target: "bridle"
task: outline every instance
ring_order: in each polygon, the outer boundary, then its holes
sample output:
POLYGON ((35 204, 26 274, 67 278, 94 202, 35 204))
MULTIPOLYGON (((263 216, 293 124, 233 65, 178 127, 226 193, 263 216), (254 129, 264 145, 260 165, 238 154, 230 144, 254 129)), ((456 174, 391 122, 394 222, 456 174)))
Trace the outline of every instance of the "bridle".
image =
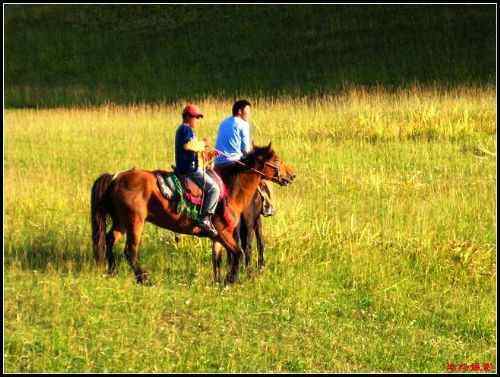
POLYGON ((269 161, 264 163, 264 165, 267 165, 275 169, 277 173, 277 177, 273 176, 269 176, 267 175, 263 172, 259 170, 249 166, 246 164, 240 161, 237 160, 233 162, 245 167, 251 171, 261 176, 265 179, 279 183, 281 182, 281 174, 279 166, 279 164, 275 162, 271 162, 269 161))
MULTIPOLYGON (((245 167, 251 171, 261 176, 265 179, 279 183, 281 182, 280 160, 276 160, 272 162, 271 161, 267 161, 263 164, 271 167, 275 169, 277 173, 277 177, 273 176, 269 176, 267 175, 263 172, 259 170, 249 166, 246 164, 238 160, 234 160, 236 161, 231 161, 245 167)), ((217 150, 221 155, 227 156, 226 154, 222 152, 217 150)))
POLYGON ((274 162, 268 161, 263 164, 271 167, 275 169, 277 174, 277 177, 273 176, 271 177, 265 177, 268 179, 272 181, 279 182, 277 183, 281 182, 281 175, 280 166, 280 162, 277 158, 274 162))

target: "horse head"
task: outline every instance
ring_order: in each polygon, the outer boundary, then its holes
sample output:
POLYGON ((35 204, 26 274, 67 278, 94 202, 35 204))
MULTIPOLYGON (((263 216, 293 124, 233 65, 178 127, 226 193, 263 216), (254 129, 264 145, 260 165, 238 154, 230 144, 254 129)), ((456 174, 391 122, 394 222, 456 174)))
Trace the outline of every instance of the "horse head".
POLYGON ((267 179, 275 182, 283 186, 290 184, 294 180, 296 176, 292 168, 283 162, 272 148, 270 141, 269 145, 262 147, 258 147, 254 145, 254 148, 251 154, 254 161, 254 168, 262 173, 263 179, 267 179))

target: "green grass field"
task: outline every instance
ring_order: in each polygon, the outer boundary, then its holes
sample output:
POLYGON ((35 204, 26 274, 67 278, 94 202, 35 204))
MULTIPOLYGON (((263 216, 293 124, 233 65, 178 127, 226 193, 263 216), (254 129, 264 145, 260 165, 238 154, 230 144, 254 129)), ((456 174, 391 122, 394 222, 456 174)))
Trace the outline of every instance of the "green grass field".
MULTIPOLYGON (((264 220, 267 267, 262 273, 242 270, 239 282, 229 288, 212 284, 211 254, 209 241, 183 236, 177 245, 171 232, 147 224, 141 247, 141 261, 156 283, 151 287, 138 286, 123 256, 123 240, 118 244, 119 274, 111 279, 95 268, 91 250, 90 213, 90 187, 99 174, 137 167, 148 169, 169 167, 174 160, 173 139, 183 101, 170 105, 120 106, 5 110, 4 139, 4 361, 6 372, 248 372, 252 371, 415 372, 446 372, 448 364, 491 363, 496 371, 496 94, 494 86, 447 89, 420 87, 391 91, 354 87, 330 96, 308 97, 253 98, 253 138, 258 145, 272 141, 277 153, 297 170, 297 179, 290 187, 274 189, 277 216, 264 220)), ((197 134, 214 140, 218 123, 229 113, 232 101, 208 98, 199 103, 206 115, 197 134)))

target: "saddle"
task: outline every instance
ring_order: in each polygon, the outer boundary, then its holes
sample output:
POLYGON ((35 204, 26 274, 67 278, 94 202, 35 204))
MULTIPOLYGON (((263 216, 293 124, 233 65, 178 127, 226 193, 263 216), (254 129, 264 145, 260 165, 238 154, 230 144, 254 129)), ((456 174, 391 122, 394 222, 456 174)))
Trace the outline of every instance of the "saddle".
MULTIPOLYGON (((158 170, 154 171, 160 191, 165 197, 173 202, 177 202, 177 212, 187 211, 188 216, 196 220, 198 218, 203 200, 203 190, 192 180, 184 176, 176 175, 175 170, 170 172, 158 170)), ((220 192, 216 211, 220 214, 228 226, 235 226, 236 219, 227 204, 228 192, 227 188, 220 176, 212 170, 207 169, 207 172, 219 186, 220 192)))
MULTIPOLYGON (((178 199, 181 194, 186 201, 197 206, 201 206, 203 198, 203 189, 191 179, 186 176, 177 174, 174 172, 156 171, 155 174, 156 175, 159 188, 162 193, 167 199, 172 200, 178 199)), ((206 173, 218 184, 220 193, 218 202, 222 201, 227 195, 227 190, 225 185, 217 173, 207 168, 206 173)))

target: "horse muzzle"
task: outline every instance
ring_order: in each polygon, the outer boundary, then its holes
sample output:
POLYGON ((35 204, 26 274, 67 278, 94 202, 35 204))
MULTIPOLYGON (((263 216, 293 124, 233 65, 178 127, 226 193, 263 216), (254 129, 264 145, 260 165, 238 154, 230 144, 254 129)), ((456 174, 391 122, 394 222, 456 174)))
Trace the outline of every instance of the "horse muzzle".
POLYGON ((288 175, 290 176, 280 178, 278 183, 282 186, 286 186, 292 183, 292 182, 295 178, 295 175, 288 175))

